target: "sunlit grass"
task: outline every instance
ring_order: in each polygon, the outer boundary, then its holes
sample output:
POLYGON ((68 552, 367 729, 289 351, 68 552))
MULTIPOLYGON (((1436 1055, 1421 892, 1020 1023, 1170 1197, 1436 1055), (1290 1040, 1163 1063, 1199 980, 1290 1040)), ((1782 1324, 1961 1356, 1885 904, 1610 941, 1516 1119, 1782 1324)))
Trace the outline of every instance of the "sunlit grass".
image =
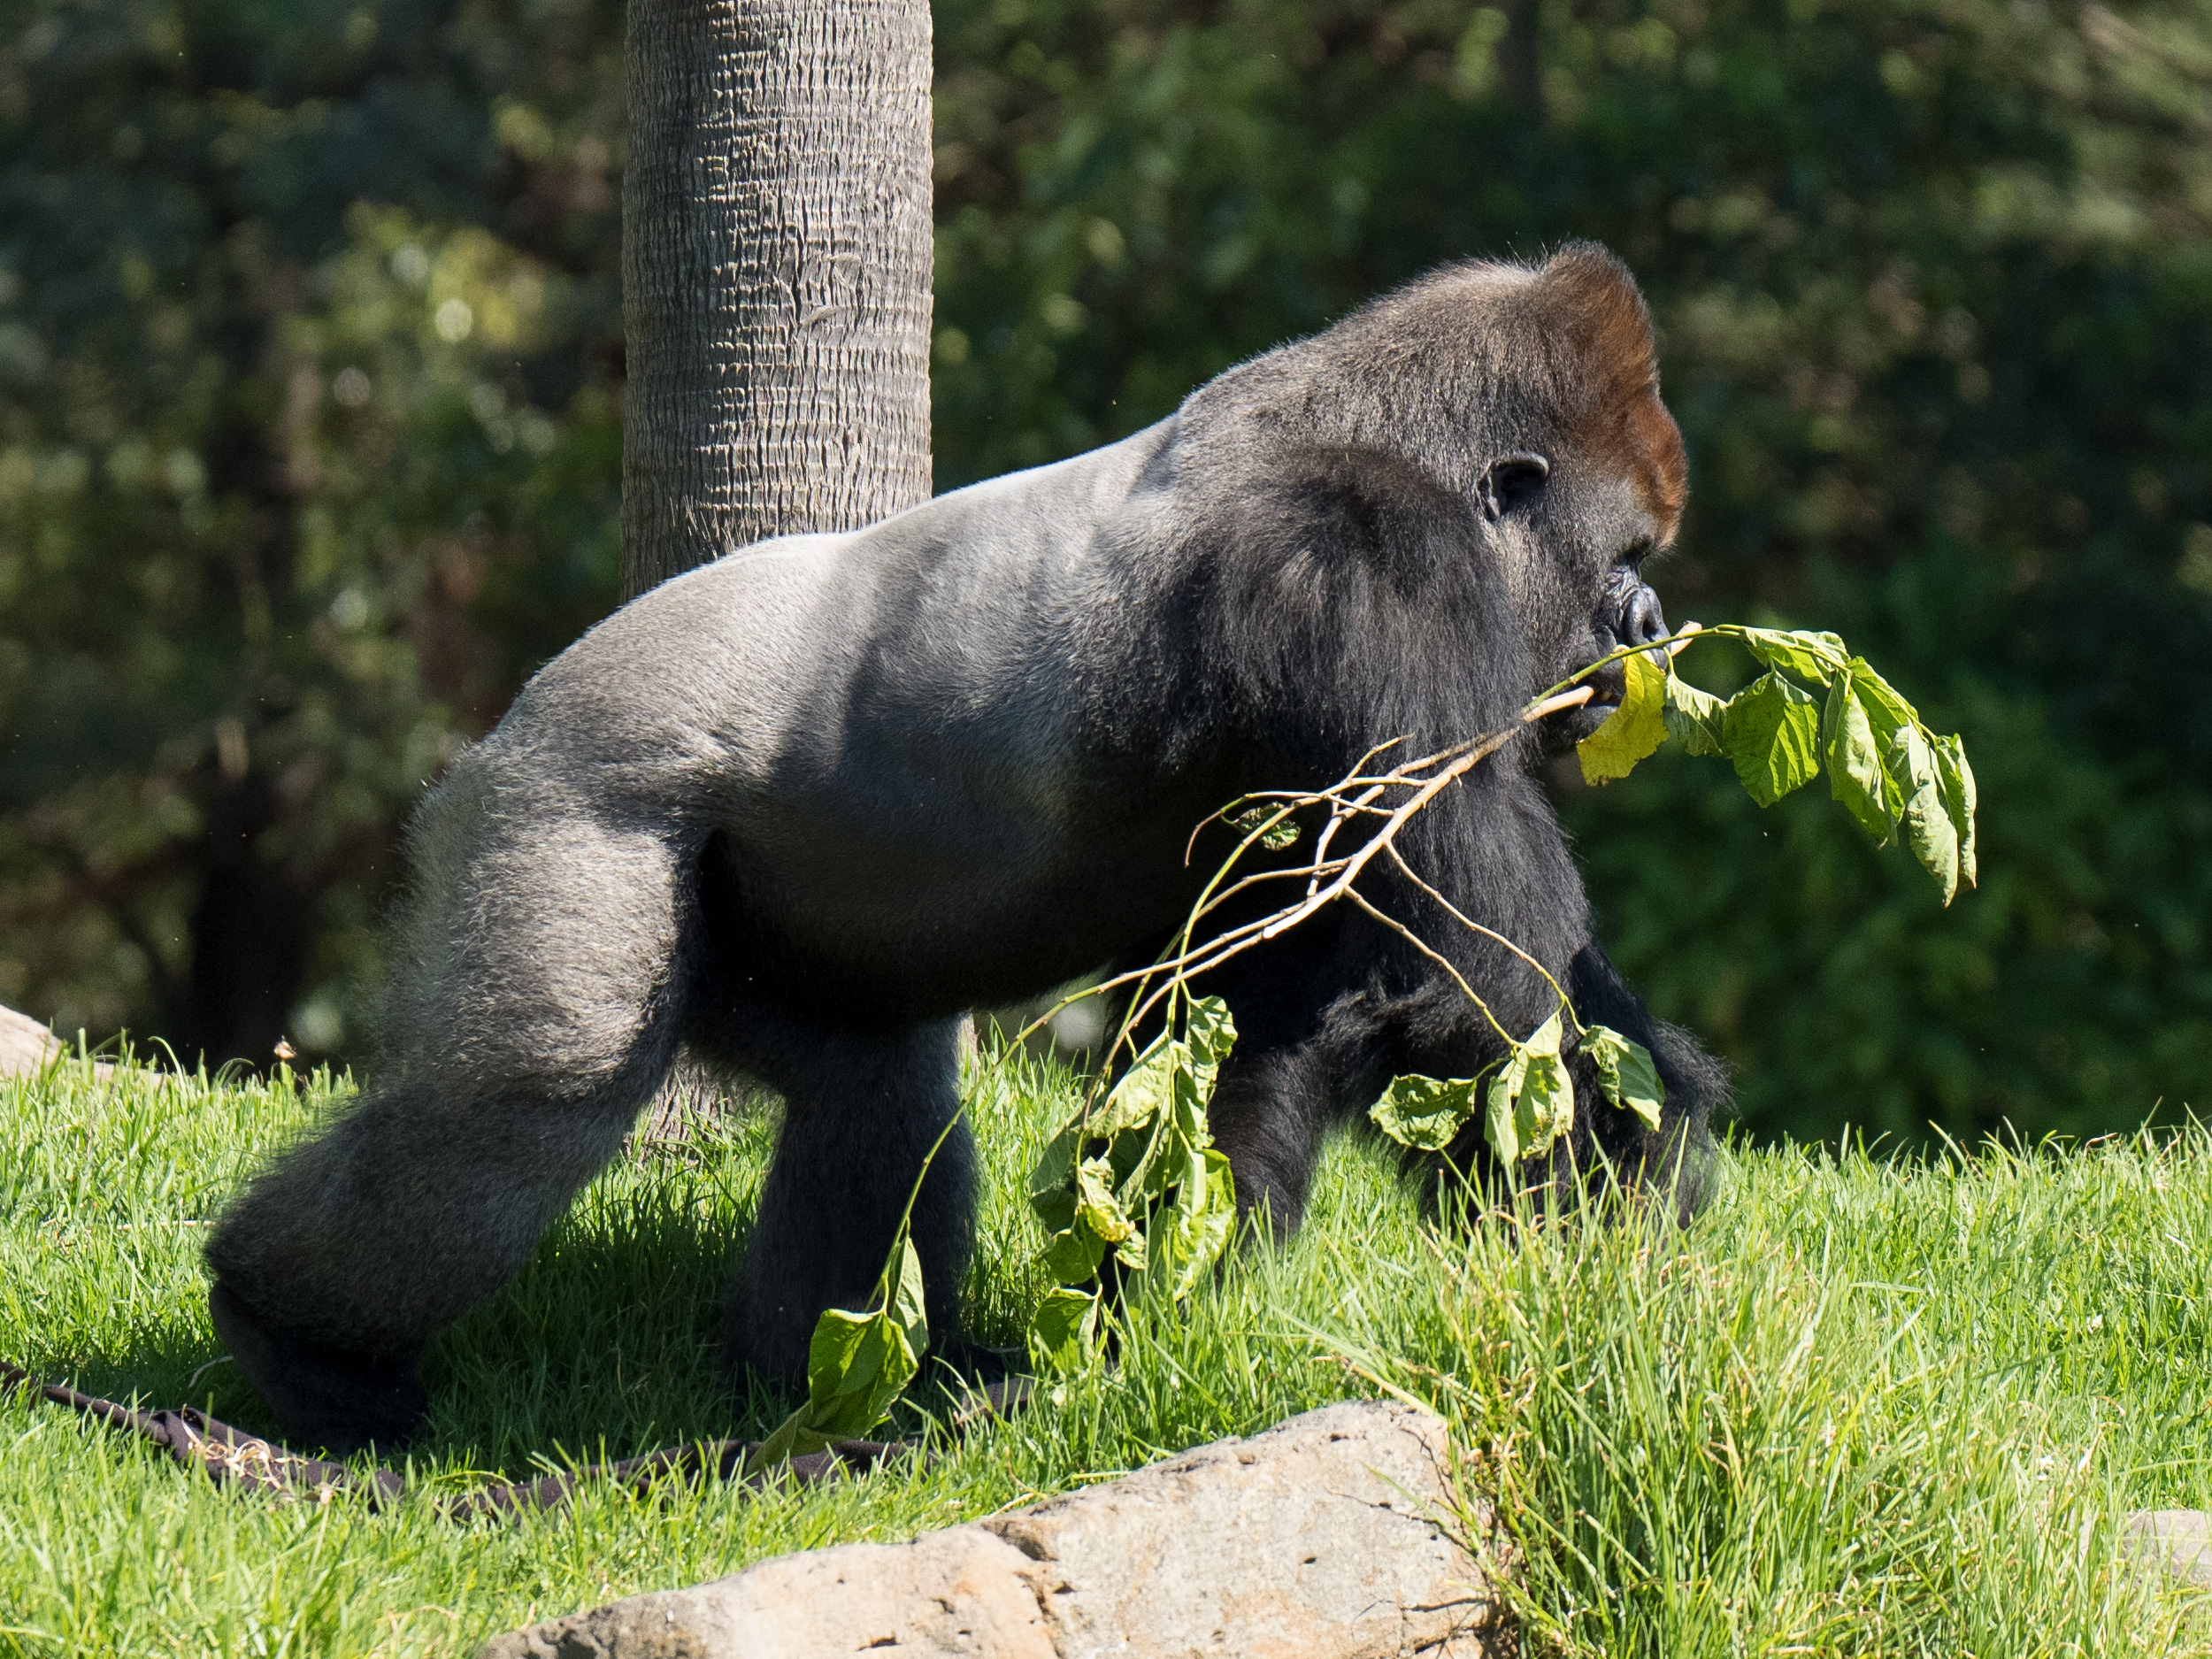
MULTIPOLYGON (((1402 1387, 1454 1418, 1474 1481, 1502 1491, 1536 1646, 1613 1655, 2212 1653, 2196 1601, 2126 1563, 2114 1531, 2132 1507, 2212 1504, 2212 1145, 2194 1133, 2162 1149, 2135 1143, 1908 1168, 1779 1152, 1732 1155, 1717 1202, 1690 1232, 1490 1220, 1470 1231, 1429 1229, 1383 1154, 1348 1142, 1329 1156, 1307 1228, 1286 1250, 1246 1253, 1178 1317, 1136 1317, 1118 1371, 1059 1386, 1026 1415, 978 1431, 944 1457, 838 1486, 755 1496, 721 1486, 669 1488, 645 1499, 597 1488, 560 1514, 459 1525, 416 1502, 380 1515, 344 1499, 319 1508, 220 1490, 129 1438, 18 1396, 0 1404, 0 1651, 42 1655, 465 1653, 495 1630, 627 1593, 692 1582, 780 1552, 858 1538, 895 1539, 1088 1481, 1340 1396, 1402 1387)), ((712 1353, 726 1266, 742 1243, 771 1120, 742 1112, 699 1121, 688 1139, 643 1142, 588 1191, 511 1290, 437 1344, 426 1365, 434 1405, 411 1473, 442 1488, 695 1439, 763 1434, 787 1402, 727 1391, 712 1353)), ((212 1338, 196 1256, 203 1225, 254 1161, 331 1104, 330 1086, 233 1087, 68 1068, 0 1091, 0 1354, 84 1388, 269 1426, 212 1338)), ((1019 1197, 1029 1159, 1071 1098, 1067 1079, 1033 1064, 973 1090, 991 1193, 970 1298, 985 1338, 1013 1340, 1041 1285, 1027 1261, 1041 1239, 1019 1197)))

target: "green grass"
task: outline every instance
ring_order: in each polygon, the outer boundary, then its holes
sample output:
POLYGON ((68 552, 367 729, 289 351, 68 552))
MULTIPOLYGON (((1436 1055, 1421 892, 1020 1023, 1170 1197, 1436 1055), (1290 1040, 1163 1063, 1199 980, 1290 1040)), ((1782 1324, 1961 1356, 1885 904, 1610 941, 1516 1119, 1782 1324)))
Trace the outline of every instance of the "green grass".
MULTIPOLYGON (((1731 1155, 1718 1200, 1688 1233, 1493 1219, 1472 1229, 1429 1229, 1381 1154, 1348 1142, 1330 1153, 1306 1231, 1286 1250, 1248 1252, 1178 1317, 1138 1317, 1117 1371, 1062 1385, 1026 1414, 978 1432, 941 1461, 840 1486, 750 1496, 722 1486, 672 1486, 646 1498, 591 1489, 569 1510, 511 1524, 449 1522, 424 1502, 381 1514, 221 1490, 134 1440, 16 1395, 0 1401, 0 1652, 42 1655, 460 1653, 512 1624, 733 1571, 764 1555, 853 1539, 896 1539, 1127 1470, 1192 1442, 1256 1429, 1324 1401, 1394 1386, 1444 1409, 1467 1449, 1470 1486, 1498 1490, 1525 1567, 1521 1600, 1539 1650, 1641 1655, 2212 1653, 2206 1602, 2130 1565, 2115 1547, 2117 1519, 2136 1506, 2212 1506, 2212 1141, 2194 1133, 2162 1148, 2136 1141, 1904 1168, 1779 1151, 1731 1155)), ((436 1345, 426 1366, 435 1404, 411 1472, 433 1489, 772 1427, 785 1402, 726 1392, 711 1354, 725 1265, 741 1245, 768 1125, 735 1113, 680 1141, 645 1142, 589 1190, 510 1292, 436 1345)), ((247 1426, 268 1426, 209 1329, 196 1254, 201 1227, 255 1160, 331 1105, 333 1090, 97 1079, 76 1066, 0 1086, 0 1354, 93 1392, 170 1405, 189 1399, 247 1426)), ((1065 1079, 1033 1068, 976 1097, 993 1192, 971 1297, 984 1336, 1011 1340, 1038 1288, 1025 1264, 1040 1237, 1017 1201, 1022 1171, 1070 1097, 1065 1079)))

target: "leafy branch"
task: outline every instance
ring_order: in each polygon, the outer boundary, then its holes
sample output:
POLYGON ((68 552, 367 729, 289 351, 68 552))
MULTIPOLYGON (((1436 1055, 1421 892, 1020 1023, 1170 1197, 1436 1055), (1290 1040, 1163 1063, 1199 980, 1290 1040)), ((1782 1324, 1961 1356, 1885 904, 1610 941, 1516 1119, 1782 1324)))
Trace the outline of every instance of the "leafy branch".
MULTIPOLYGON (((1010 1051, 1076 999, 1127 993, 1102 1078, 1125 1053, 1129 1064, 1102 1094, 1099 1083, 1046 1148, 1032 1177, 1030 1200, 1050 1235, 1039 1260, 1056 1286, 1042 1299, 1028 1333, 1031 1355, 1044 1370, 1079 1369, 1102 1354, 1112 1313, 1097 1284, 1110 1261, 1125 1293, 1186 1297, 1229 1244, 1237 1217, 1232 1174, 1209 1133, 1207 1109, 1237 1033, 1222 1000, 1192 994, 1194 980, 1341 902, 1351 905, 1441 968, 1504 1045, 1504 1056, 1468 1079, 1395 1078, 1369 1113, 1400 1144, 1431 1151, 1448 1148, 1479 1110, 1485 1140, 1505 1168, 1544 1154, 1572 1128, 1577 1101, 1567 1056, 1578 1050, 1591 1059, 1604 1098, 1656 1131, 1665 1093, 1651 1053, 1619 1031, 1582 1020, 1553 972, 1510 940, 1463 912, 1409 864, 1397 843, 1405 826, 1448 789, 1538 721, 1594 700, 1593 676, 1619 663, 1624 688, 1617 707, 1577 749, 1585 778, 1596 784, 1624 777, 1672 736, 1691 754, 1726 757, 1753 799, 1767 806, 1829 767, 1833 795, 1878 843, 1902 824, 1909 844, 1949 901, 1975 878, 1974 780, 1959 738, 1932 733, 1908 703, 1834 634, 1691 624, 1676 635, 1611 652, 1532 699, 1509 726, 1435 752, 1390 764, 1406 739, 1379 744, 1325 789, 1260 791, 1233 802, 1193 830, 1187 863, 1208 825, 1225 824, 1240 840, 1202 887, 1173 941, 1156 962, 1066 997, 1014 1036, 1010 1051), (1362 893, 1357 882, 1380 859, 1463 931, 1510 952, 1544 978, 1557 1002, 1525 1038, 1509 1031, 1447 953, 1362 893), (1737 638, 1769 672, 1725 702, 1682 680, 1672 660, 1692 642, 1737 638), (1286 897, 1267 912, 1208 932, 1225 908, 1275 890, 1286 897), (1286 853, 1319 819, 1309 857, 1252 868, 1254 852, 1286 853), (1135 1033, 1157 1018, 1159 1032, 1138 1052, 1135 1033), (1348 826, 1365 833, 1348 852, 1337 849, 1348 826), (1796 681, 1824 687, 1824 703, 1796 681)), ((903 1221, 871 1314, 825 1313, 810 1360, 810 1402, 765 1445, 799 1448, 878 1423, 912 1375, 926 1340, 918 1266, 903 1221)))
POLYGON ((1623 664, 1626 689, 1618 706, 1600 728, 1577 746, 1585 780, 1597 785, 1622 778, 1671 735, 1690 753, 1729 758, 1747 793, 1763 808, 1809 781, 1826 764, 1833 796, 1878 845, 1888 842, 1901 821, 1908 846, 1937 882, 1946 904, 1977 879, 1975 833, 1976 783, 1960 738, 1930 731, 1910 703, 1834 634, 1723 625, 1703 629, 1693 625, 1664 641, 1669 655, 1655 660, 1650 648, 1617 650, 1551 689, 1546 697, 1563 707, 1592 673, 1614 661, 1623 664), (1770 671, 1725 701, 1687 683, 1674 670, 1672 657, 1694 640, 1736 638, 1770 671), (1813 697, 1797 680, 1825 687, 1825 699, 1813 697))

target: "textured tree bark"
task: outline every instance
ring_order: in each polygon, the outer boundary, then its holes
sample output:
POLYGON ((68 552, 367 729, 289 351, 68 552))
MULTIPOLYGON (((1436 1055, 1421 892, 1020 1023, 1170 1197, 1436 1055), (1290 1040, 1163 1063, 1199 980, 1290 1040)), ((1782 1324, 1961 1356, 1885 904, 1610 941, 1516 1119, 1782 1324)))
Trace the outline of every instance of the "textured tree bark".
POLYGON ((631 142, 626 178, 622 258, 627 355, 623 520, 625 598, 733 548, 776 534, 858 527, 925 500, 930 493, 928 364, 932 295, 931 23, 926 0, 632 0, 626 28, 631 142))

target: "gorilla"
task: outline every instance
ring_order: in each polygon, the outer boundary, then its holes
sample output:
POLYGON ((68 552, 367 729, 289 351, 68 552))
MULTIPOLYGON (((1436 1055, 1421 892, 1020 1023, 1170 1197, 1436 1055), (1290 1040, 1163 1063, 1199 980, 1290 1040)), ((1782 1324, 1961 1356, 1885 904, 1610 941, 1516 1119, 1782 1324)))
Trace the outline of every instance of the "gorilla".
MULTIPOLYGON (((1686 497, 1685 453, 1659 393, 1649 317, 1631 274, 1601 248, 1577 243, 1541 263, 1451 265, 1209 382, 1161 423, 1084 456, 956 491, 860 532, 777 538, 671 580, 612 615, 544 667, 419 807, 367 1083, 338 1120, 278 1158, 227 1211, 207 1245, 215 1327, 288 1433, 336 1449, 403 1441, 426 1404, 415 1366, 426 1341, 506 1283, 580 1187, 615 1155, 680 1047, 780 1092, 787 1109, 727 1317, 732 1361, 795 1379, 822 1310, 865 1306, 925 1156, 956 1113, 957 1017, 1156 957, 1216 862, 1193 827, 1246 791, 1325 787, 1387 739, 1423 753, 1509 725, 1533 693, 1665 626, 1640 565, 1672 539, 1686 497)), ((1502 1048, 1444 972, 1371 918, 1338 905, 1210 975, 1242 1034, 1220 1078, 1210 1122, 1245 1210, 1294 1227, 1325 1132, 1359 1119, 1394 1074, 1471 1077, 1502 1048)), ((1400 837, 1409 863, 1449 902, 1547 966, 1580 1010, 1653 1049, 1667 1093, 1659 1131, 1609 1107, 1578 1056, 1578 1127, 1525 1179, 1650 1180, 1692 1203, 1723 1074, 1683 1032, 1655 1023, 1601 954, 1570 845, 1531 768, 1595 727, 1620 691, 1617 667, 1594 705, 1552 717, 1436 800, 1400 837)), ((1510 1031, 1532 1031, 1555 1005, 1541 976, 1375 864, 1361 891, 1443 949, 1510 1031)), ((933 1332, 952 1335, 972 1247, 973 1152, 956 1128, 930 1167, 912 1217, 933 1332)), ((1471 1130, 1447 1156, 1479 1178, 1489 1153, 1471 1130)))

